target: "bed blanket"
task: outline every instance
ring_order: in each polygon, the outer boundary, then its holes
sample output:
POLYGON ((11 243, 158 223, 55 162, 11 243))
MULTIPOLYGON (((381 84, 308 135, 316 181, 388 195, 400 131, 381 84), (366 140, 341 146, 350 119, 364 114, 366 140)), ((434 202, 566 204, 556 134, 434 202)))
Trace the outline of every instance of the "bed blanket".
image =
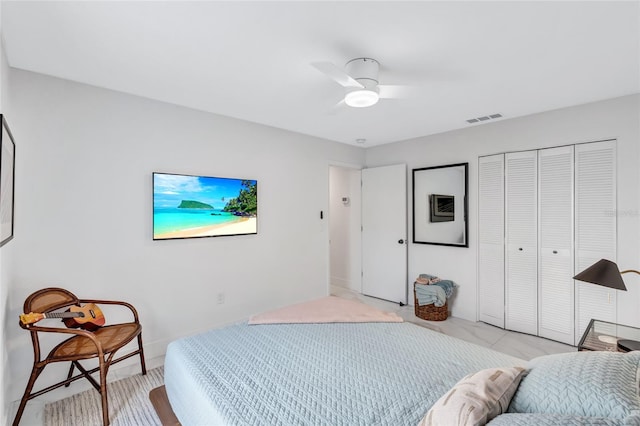
POLYGON ((522 365, 526 362, 407 322, 399 323, 365 323, 287 324, 263 326, 248 326, 246 322, 171 342, 168 348, 165 361, 165 385, 172 408, 183 426, 208 425, 363 425, 415 426, 435 402, 465 375, 488 367, 522 365))
POLYGON ((329 296, 323 298, 293 305, 253 316, 249 320, 249 324, 310 323, 356 322, 403 322, 402 318, 394 313, 382 311, 359 301, 350 300, 334 296, 329 296))

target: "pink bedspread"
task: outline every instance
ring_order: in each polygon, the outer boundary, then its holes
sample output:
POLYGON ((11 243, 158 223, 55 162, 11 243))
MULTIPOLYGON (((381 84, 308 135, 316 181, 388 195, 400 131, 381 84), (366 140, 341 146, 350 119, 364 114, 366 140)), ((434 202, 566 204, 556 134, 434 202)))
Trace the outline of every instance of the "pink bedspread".
POLYGON ((350 323, 373 322, 403 322, 402 318, 395 313, 382 311, 358 301, 349 300, 333 296, 329 296, 320 299, 288 306, 283 308, 252 316, 249 320, 248 324, 308 323, 341 323, 346 322, 350 323))

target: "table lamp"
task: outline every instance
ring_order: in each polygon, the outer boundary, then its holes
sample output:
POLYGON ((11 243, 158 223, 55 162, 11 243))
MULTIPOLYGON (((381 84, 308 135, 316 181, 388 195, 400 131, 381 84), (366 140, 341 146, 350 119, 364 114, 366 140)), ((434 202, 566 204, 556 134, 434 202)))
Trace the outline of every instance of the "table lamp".
MULTIPOLYGON (((640 275, 640 271, 636 270, 625 270, 620 272, 617 264, 609 260, 602 259, 597 262, 575 276, 573 278, 577 280, 591 283, 614 289, 626 291, 626 287, 622 278, 622 274, 633 272, 640 275)), ((618 348, 627 351, 640 350, 640 342, 632 340, 620 339, 617 343, 618 348)))

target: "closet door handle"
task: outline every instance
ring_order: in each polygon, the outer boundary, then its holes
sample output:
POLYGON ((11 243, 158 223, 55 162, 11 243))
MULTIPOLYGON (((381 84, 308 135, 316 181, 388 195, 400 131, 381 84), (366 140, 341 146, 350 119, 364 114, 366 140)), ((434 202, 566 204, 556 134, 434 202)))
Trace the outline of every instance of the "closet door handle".
POLYGON ((557 250, 553 250, 553 254, 558 254, 558 251, 557 250))
POLYGON ((523 248, 518 248, 519 251, 523 251, 523 248))

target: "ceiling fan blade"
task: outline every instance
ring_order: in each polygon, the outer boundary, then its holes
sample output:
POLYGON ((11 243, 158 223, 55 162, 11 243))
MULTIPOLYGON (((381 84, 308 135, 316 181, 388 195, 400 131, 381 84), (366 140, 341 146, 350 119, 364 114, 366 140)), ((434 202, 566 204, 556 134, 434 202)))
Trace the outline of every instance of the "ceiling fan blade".
POLYGON ((416 86, 390 85, 378 85, 379 93, 379 97, 383 99, 406 98, 415 98, 420 96, 420 88, 416 86))
POLYGON ((334 105, 327 111, 327 115, 336 115, 343 111, 345 109, 346 105, 344 99, 334 105))
POLYGON ((346 72, 335 65, 329 62, 315 62, 310 64, 311 65, 335 81, 339 84, 344 87, 351 88, 362 88, 365 87, 346 73, 346 72))

